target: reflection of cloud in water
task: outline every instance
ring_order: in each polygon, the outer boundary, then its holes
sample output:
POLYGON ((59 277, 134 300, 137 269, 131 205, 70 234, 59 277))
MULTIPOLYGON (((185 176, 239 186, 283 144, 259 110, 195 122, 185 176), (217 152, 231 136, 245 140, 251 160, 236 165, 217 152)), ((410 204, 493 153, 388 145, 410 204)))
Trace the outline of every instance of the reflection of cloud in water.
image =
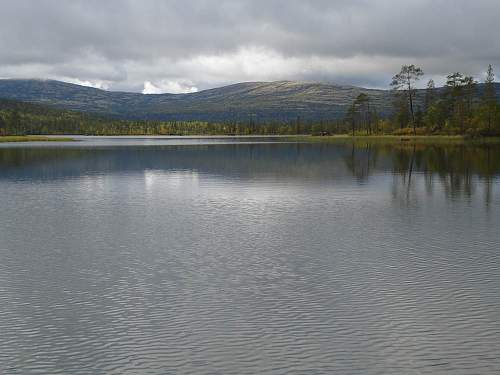
POLYGON ((192 184, 199 185, 199 175, 197 171, 170 171, 148 170, 144 170, 144 182, 147 189, 151 189, 155 188, 155 185, 159 185, 163 187, 178 189, 182 188, 186 184, 192 184))
POLYGON ((233 180, 245 181, 249 186, 255 182, 272 184, 347 187, 352 185, 353 178, 357 184, 371 184, 374 176, 380 174, 394 176, 393 194, 410 196, 412 185, 425 180, 426 192, 431 193, 438 182, 447 196, 452 197, 458 194, 469 196, 481 189, 492 199, 492 185, 500 172, 500 148, 491 146, 427 146, 359 144, 213 144, 157 146, 153 144, 122 147, 42 147, 38 148, 18 147, 0 149, 0 179, 52 181, 57 179, 91 177, 114 174, 143 174, 146 188, 151 189, 158 180, 166 186, 180 186, 192 179, 199 184, 206 184, 209 179, 218 179, 222 183, 228 183, 233 180), (479 184, 486 187, 478 189, 479 184))

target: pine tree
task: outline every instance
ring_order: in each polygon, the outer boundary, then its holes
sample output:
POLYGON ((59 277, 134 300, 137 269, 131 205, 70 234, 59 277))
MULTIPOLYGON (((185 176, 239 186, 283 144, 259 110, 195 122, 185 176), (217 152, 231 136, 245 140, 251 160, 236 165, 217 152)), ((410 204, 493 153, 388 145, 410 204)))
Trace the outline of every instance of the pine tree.
POLYGON ((465 103, 465 93, 464 86, 465 78, 460 72, 455 72, 447 76, 446 87, 446 99, 447 99, 450 116, 455 124, 459 123, 458 124, 463 134, 464 127, 465 103))
POLYGON ((371 120, 370 99, 368 95, 364 93, 360 93, 357 97, 354 104, 355 107, 359 108, 361 119, 365 122, 367 129, 367 130, 370 135, 372 131, 371 126, 372 118, 371 120))
POLYGON ((426 112, 435 101, 436 99, 436 94, 435 83, 433 79, 430 79, 427 84, 425 95, 425 110, 426 112))
POLYGON ((0 114, 0 136, 6 135, 6 124, 2 116, 0 114))
POLYGON ((421 68, 417 67, 414 65, 403 65, 400 72, 393 77, 391 85, 395 91, 403 91, 408 101, 409 110, 414 131, 415 135, 416 133, 415 115, 414 104, 416 91, 415 88, 416 80, 417 82, 424 73, 421 68))
POLYGON ((484 84, 484 93, 482 98, 486 111, 488 131, 489 132, 491 131, 491 127, 496 110, 497 105, 496 98, 495 81, 495 77, 491 63, 488 67, 486 76, 484 84))

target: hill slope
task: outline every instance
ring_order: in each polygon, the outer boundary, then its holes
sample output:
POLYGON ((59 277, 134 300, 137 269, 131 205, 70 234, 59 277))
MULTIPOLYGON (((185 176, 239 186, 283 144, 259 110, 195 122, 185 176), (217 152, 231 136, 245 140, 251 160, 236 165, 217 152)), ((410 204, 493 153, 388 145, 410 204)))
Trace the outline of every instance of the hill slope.
POLYGON ((88 112, 125 119, 164 120, 245 121, 294 121, 299 115, 303 121, 339 119, 343 117, 348 107, 360 92, 368 94, 372 101, 372 107, 376 108, 379 114, 386 115, 391 112, 392 101, 390 92, 386 90, 376 90, 330 84, 282 81, 276 82, 248 82, 186 94, 154 94, 146 95, 138 93, 113 92, 51 80, 9 80, 0 80, 0 98, 5 98, 52 106, 58 108, 88 112))
POLYGON ((164 94, 146 95, 138 93, 113 92, 51 80, 9 80, 0 80, 0 98, 5 98, 52 106, 59 108, 88 112, 128 119, 191 120, 221 121, 234 120, 248 121, 250 119, 257 121, 285 121, 294 120, 299 116, 304 120, 336 119, 343 116, 347 108, 359 93, 364 92, 370 95, 376 108, 383 114, 390 111, 390 100, 388 91, 363 89, 357 87, 315 83, 305 83, 284 81, 278 82, 257 82, 243 83, 187 94, 164 94))

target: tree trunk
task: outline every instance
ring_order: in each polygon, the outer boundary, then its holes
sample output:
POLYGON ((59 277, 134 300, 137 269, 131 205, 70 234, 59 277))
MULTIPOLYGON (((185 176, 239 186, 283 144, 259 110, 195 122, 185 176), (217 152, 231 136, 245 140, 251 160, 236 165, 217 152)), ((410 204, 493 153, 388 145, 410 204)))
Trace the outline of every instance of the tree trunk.
POLYGON ((409 78, 408 79, 408 93, 410 109, 411 119, 413 127, 414 135, 416 135, 416 127, 414 113, 413 105, 412 90, 411 84, 409 78))

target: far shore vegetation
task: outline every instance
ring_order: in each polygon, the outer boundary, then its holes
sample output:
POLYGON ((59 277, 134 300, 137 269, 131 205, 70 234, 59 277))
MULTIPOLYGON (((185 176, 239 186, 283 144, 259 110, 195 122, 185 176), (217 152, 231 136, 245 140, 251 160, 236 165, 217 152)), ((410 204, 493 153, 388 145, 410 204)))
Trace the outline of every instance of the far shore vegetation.
POLYGON ((285 139, 292 141, 299 141, 321 143, 343 143, 347 142, 360 143, 365 143, 363 142, 386 144, 400 143, 415 144, 471 144, 483 144, 500 145, 500 136, 482 137, 471 137, 460 135, 374 135, 376 134, 368 135, 334 134, 336 135, 291 135, 285 139))
POLYGON ((26 135, 23 135, 19 136, 0 136, 0 143, 13 142, 43 142, 47 141, 54 142, 64 142, 73 141, 73 139, 69 137, 58 137, 42 136, 26 135))
POLYGON ((447 75, 445 87, 436 88, 432 78, 427 82, 425 90, 417 90, 417 82, 423 78, 424 73, 421 68, 411 65, 405 65, 392 79, 391 85, 393 96, 392 115, 384 117, 379 115, 369 95, 364 93, 359 94, 351 104, 342 119, 309 122, 297 117, 295 121, 262 123, 253 120, 233 122, 215 123, 200 121, 183 121, 125 120, 101 117, 92 114, 59 109, 30 103, 0 99, 0 142, 4 141, 61 140, 61 138, 36 138, 32 136, 55 135, 192 135, 312 135, 308 140, 315 140, 315 136, 321 136, 328 140, 336 140, 335 135, 349 135, 353 137, 380 137, 386 141, 412 139, 440 136, 442 140, 453 141, 482 138, 500 137, 500 108, 495 87, 495 77, 492 66, 488 67, 481 86, 473 77, 457 72, 447 75))

